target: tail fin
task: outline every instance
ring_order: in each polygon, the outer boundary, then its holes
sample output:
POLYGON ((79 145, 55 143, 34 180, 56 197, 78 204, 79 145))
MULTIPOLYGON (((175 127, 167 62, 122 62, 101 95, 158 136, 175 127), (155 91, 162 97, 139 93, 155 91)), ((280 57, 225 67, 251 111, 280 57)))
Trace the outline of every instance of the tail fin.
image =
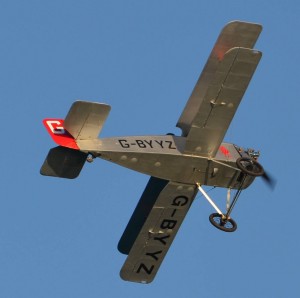
POLYGON ((79 150, 79 147, 77 145, 76 141, 73 137, 64 127, 64 120, 62 119, 52 119, 54 118, 48 119, 48 118, 43 120, 43 123, 47 130, 50 135, 56 144, 61 145, 61 146, 74 149, 79 150))
POLYGON ((78 176, 84 164, 88 154, 80 151, 80 145, 79 147, 76 140, 89 140, 97 138, 110 111, 110 106, 105 104, 80 101, 76 101, 71 107, 65 119, 66 120, 49 118, 44 120, 43 122, 47 130, 55 142, 61 146, 51 149, 42 167, 40 172, 42 175, 66 178, 74 179, 78 176))
POLYGON ((66 120, 49 118, 43 120, 44 125, 51 136, 56 143, 61 146, 79 150, 76 140, 89 140, 97 138, 110 111, 110 106, 105 104, 89 102, 80 101, 76 101, 71 107, 65 119, 66 120))

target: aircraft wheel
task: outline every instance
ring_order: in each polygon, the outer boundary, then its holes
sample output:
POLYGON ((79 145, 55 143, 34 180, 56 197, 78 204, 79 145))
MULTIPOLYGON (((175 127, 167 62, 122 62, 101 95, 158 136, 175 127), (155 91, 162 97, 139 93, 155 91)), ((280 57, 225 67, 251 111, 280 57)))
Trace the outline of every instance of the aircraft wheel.
POLYGON ((93 154, 89 153, 86 160, 87 162, 92 163, 94 161, 95 157, 93 154))
POLYGON ((242 172, 247 174, 251 176, 262 176, 264 173, 264 169, 261 164, 257 162, 257 161, 250 158, 244 157, 238 158, 236 162, 238 167, 242 172))
POLYGON ((209 216, 209 219, 212 225, 221 230, 227 232, 233 232, 237 229, 237 225, 235 221, 234 220, 230 218, 226 220, 223 219, 221 214, 215 213, 214 213, 209 216))
POLYGON ((87 162, 92 163, 94 159, 92 158, 94 157, 88 156, 86 160, 87 162))

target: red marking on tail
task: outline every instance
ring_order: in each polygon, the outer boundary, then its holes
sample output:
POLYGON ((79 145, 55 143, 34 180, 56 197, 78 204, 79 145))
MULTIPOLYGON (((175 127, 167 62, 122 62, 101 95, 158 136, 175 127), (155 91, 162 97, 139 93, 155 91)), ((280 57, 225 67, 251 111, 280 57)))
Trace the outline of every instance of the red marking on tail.
POLYGON ((43 122, 44 125, 54 141, 56 143, 61 146, 79 150, 79 148, 76 143, 75 139, 64 129, 64 120, 62 119, 56 119, 50 118, 52 119, 44 119, 43 122))

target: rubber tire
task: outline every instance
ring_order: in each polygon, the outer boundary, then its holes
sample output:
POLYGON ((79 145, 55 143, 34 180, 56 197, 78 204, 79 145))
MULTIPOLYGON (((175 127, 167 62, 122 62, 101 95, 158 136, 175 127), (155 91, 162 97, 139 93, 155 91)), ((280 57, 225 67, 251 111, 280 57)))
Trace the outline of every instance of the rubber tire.
POLYGON ((223 231, 226 232, 232 232, 236 231, 237 227, 237 226, 236 222, 232 219, 231 218, 227 220, 224 224, 220 224, 222 223, 222 215, 221 215, 217 213, 214 213, 209 216, 209 220, 212 225, 218 229, 223 231), (228 227, 224 226, 228 223, 232 224, 231 225, 231 227, 228 227), (220 219, 219 222, 218 222, 213 219, 218 218, 220 219))
POLYGON ((255 177, 264 175, 265 172, 264 169, 261 164, 257 162, 257 161, 250 158, 245 157, 241 157, 237 159, 236 163, 239 169, 244 173, 255 177), (243 164, 243 162, 248 162, 246 161, 252 162, 250 163, 254 166, 252 167, 256 167, 257 171, 253 171, 253 169, 247 169, 243 164))

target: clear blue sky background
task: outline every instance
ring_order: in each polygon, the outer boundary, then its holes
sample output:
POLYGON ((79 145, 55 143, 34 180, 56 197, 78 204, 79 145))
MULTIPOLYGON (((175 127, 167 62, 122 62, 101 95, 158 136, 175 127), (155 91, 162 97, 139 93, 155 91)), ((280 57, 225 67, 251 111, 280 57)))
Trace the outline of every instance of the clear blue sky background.
MULTIPOLYGON (((299 227, 300 198, 298 193, 299 179, 299 101, 300 1, 215 1, 140 0, 136 1, 65 1, 26 1, 0 0, 0 73, 1 123, 0 258, 0 298, 129 297, 214 297, 222 295, 233 298, 264 297, 280 298, 299 296, 299 254, 300 250, 299 227), (124 282, 119 277, 119 271, 126 257, 117 251, 117 243, 148 180, 146 176, 100 160, 86 165, 78 179, 71 181, 40 176, 39 170, 49 149, 55 146, 42 125, 42 119, 48 117, 64 117, 73 101, 80 99, 110 103, 112 109, 101 136, 111 136, 180 133, 175 125, 222 27, 228 22, 236 19, 261 23, 265 27, 255 47, 263 52, 263 57, 225 139, 236 144, 261 150, 261 163, 277 178, 277 189, 272 193, 259 179, 243 193, 233 215, 239 226, 237 232, 230 234, 223 233, 211 226, 207 218, 213 209, 201 196, 196 199, 153 284, 145 285, 124 282)), ((224 190, 211 193, 223 207, 226 194, 224 190)))

